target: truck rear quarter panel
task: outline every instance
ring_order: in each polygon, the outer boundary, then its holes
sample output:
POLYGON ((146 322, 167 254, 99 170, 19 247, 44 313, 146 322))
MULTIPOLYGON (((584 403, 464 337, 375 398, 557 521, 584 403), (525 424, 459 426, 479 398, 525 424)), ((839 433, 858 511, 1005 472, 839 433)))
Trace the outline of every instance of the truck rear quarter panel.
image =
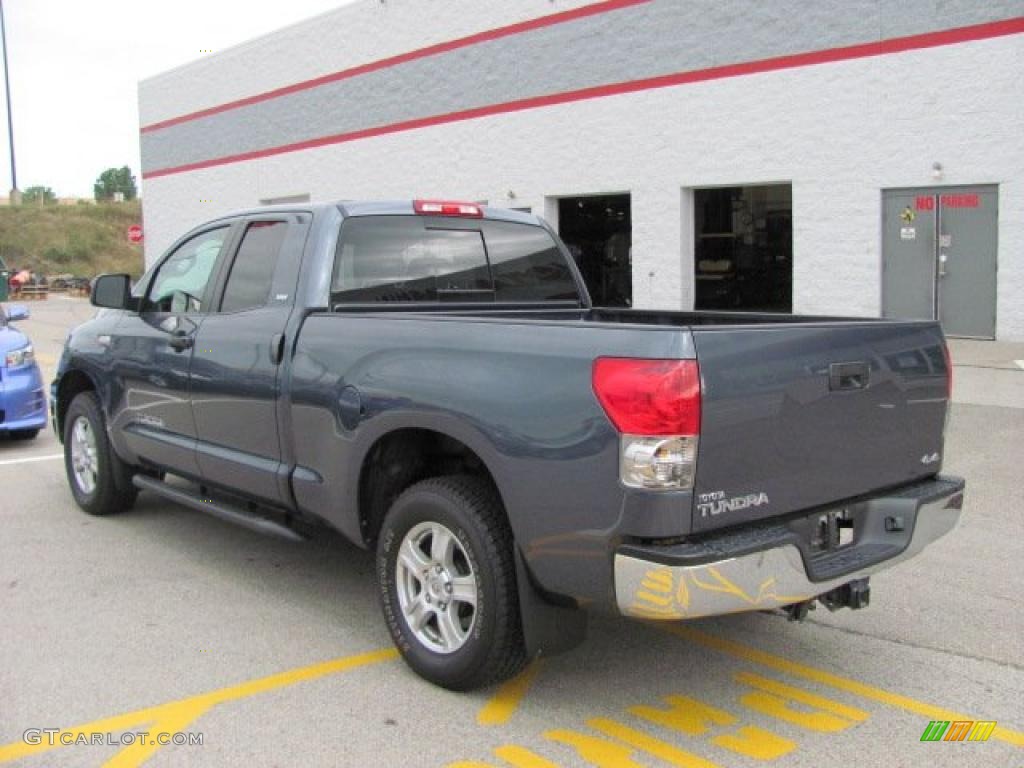
POLYGON ((409 428, 431 429, 459 440, 477 454, 490 471, 501 494, 517 542, 541 587, 588 602, 610 603, 612 550, 620 534, 662 536, 682 534, 689 525, 691 494, 658 494, 657 502, 638 504, 618 481, 618 435, 595 398, 591 384, 592 361, 601 356, 641 357, 674 359, 694 357, 691 335, 679 329, 597 326, 584 322, 469 318, 432 315, 319 313, 308 317, 300 331, 292 364, 290 404, 296 463, 293 485, 299 507, 328 521, 356 543, 364 544, 359 524, 358 482, 364 459, 377 441, 394 430, 409 428), (342 422, 340 401, 352 404, 355 391, 363 414, 356 424, 342 422))

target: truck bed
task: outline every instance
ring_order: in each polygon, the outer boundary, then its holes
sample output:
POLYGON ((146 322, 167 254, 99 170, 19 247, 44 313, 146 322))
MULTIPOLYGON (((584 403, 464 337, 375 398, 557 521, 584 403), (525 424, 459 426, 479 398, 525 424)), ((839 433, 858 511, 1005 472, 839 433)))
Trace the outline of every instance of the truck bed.
POLYGON ((542 582, 578 582, 585 597, 591 558, 604 556, 611 540, 672 538, 820 508, 935 475, 940 470, 947 392, 946 358, 939 324, 859 318, 567 307, 419 306, 414 310, 378 305, 310 314, 300 332, 293 375, 293 418, 298 435, 296 496, 305 509, 331 518, 338 514, 328 489, 357 484, 358 477, 341 477, 354 449, 342 427, 324 430, 324 418, 334 421, 338 391, 349 385, 358 390, 365 417, 354 440, 371 440, 393 420, 446 432, 467 443, 491 467, 509 508, 515 534, 542 582), (625 488, 617 482, 618 438, 591 389, 592 362, 599 356, 697 359, 701 377, 702 409, 695 482, 692 492, 651 494, 625 488))

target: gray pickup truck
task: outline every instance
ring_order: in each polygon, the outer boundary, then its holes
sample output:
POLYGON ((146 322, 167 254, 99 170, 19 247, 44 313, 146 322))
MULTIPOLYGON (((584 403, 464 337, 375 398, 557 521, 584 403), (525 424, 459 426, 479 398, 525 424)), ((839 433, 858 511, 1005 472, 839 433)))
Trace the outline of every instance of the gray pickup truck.
POLYGON ((70 489, 79 507, 97 516, 126 510, 142 490, 253 529, 297 539, 323 524, 377 554, 376 576, 387 627, 404 658, 419 675, 450 689, 469 689, 509 677, 535 654, 560 652, 581 641, 589 610, 614 610, 634 618, 675 620, 753 610, 780 610, 799 620, 818 599, 831 609, 868 604, 868 575, 914 555, 956 526, 963 502, 963 480, 940 475, 952 370, 941 329, 933 322, 701 312, 647 311, 593 307, 568 250, 542 219, 467 203, 410 201, 396 203, 339 203, 253 209, 217 219, 182 236, 134 287, 126 275, 102 275, 93 284, 92 303, 105 309, 70 333, 52 386, 53 422, 64 447, 70 489))

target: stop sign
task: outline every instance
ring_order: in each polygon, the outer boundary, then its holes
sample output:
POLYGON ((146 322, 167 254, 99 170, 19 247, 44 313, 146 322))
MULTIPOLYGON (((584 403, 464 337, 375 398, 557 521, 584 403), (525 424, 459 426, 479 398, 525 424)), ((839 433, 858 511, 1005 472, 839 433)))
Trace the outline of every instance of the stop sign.
POLYGON ((127 237, 130 242, 135 243, 140 243, 143 239, 143 231, 141 225, 132 225, 127 230, 127 237))

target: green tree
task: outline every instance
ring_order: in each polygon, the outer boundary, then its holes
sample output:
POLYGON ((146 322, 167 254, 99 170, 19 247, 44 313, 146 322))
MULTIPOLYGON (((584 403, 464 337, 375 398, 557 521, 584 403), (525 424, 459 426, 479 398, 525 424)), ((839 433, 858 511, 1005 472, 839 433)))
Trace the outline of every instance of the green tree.
POLYGON ((27 205, 30 204, 34 205, 51 204, 56 202, 56 196, 51 187, 41 186, 33 186, 26 188, 22 194, 22 203, 27 205))
POLYGON ((120 168, 109 168, 100 174, 94 186, 94 195, 96 200, 100 202, 115 200, 118 193, 122 194, 124 200, 134 200, 137 196, 137 189, 135 177, 127 165, 120 168))

